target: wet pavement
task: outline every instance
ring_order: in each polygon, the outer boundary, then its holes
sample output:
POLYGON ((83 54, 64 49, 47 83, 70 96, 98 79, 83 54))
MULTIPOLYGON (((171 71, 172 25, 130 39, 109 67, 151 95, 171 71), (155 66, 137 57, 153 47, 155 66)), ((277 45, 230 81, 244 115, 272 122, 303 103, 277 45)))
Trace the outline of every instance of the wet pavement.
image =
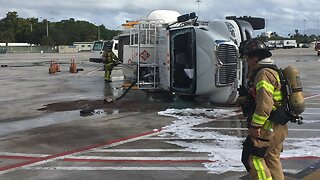
MULTIPOLYGON (((0 54, 0 61, 0 115, 0 179, 163 179, 243 179, 247 178, 238 156, 241 151, 241 143, 246 133, 245 120, 239 112, 237 107, 221 107, 210 103, 204 98, 198 98, 193 101, 187 101, 159 91, 149 93, 135 90, 131 90, 127 95, 118 101, 110 103, 104 100, 113 99, 120 96, 124 91, 121 87, 123 78, 120 67, 116 67, 112 75, 113 83, 104 83, 103 78, 104 73, 101 64, 89 62, 90 53, 79 53, 75 54, 0 54), (59 59, 61 72, 49 75, 48 70, 51 59, 59 59), (69 63, 72 58, 76 59, 78 68, 85 69, 75 74, 69 73, 69 63), (81 116, 81 110, 90 110, 91 114, 87 116, 81 116), (175 109, 175 112, 167 113, 166 109, 175 109)), ((305 124, 300 125, 289 123, 289 134, 282 159, 283 165, 287 179, 314 179, 319 176, 320 144, 320 120, 319 116, 320 92, 319 72, 320 64, 319 58, 312 49, 273 50, 275 60, 280 67, 284 67, 290 64, 299 68, 305 95, 306 109, 303 115, 305 124)))

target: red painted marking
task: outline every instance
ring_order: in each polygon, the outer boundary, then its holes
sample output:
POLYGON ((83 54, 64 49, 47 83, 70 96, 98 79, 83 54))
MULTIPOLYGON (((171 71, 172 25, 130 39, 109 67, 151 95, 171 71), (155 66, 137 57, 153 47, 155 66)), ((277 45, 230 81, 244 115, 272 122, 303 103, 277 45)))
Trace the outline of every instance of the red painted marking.
POLYGON ((99 159, 91 159, 73 158, 66 158, 62 160, 64 161, 73 162, 93 162, 91 163, 100 162, 104 162, 109 163, 107 162, 114 163, 199 163, 212 162, 216 162, 216 160, 117 160, 99 159))
POLYGON ((62 153, 57 154, 45 157, 35 158, 33 160, 25 162, 15 164, 7 166, 1 167, 0 166, 0 171, 4 171, 12 169, 21 167, 27 165, 28 165, 42 161, 60 157, 77 153, 100 147, 116 143, 131 139, 140 137, 153 134, 158 132, 162 130, 160 130, 155 132, 154 131, 148 132, 141 134, 133 136, 130 136, 122 139, 116 140, 112 140, 104 143, 93 145, 79 149, 75 150, 66 151, 62 153))

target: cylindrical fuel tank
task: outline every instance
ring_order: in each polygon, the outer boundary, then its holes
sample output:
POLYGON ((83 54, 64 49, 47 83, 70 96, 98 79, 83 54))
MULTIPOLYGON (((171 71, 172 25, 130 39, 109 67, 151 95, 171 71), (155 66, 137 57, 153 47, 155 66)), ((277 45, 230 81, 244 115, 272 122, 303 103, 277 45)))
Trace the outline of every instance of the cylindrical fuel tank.
POLYGON ((288 80, 288 84, 291 88, 292 89, 292 93, 289 97, 289 102, 288 102, 295 115, 299 115, 300 114, 304 111, 305 107, 304 100, 303 90, 301 85, 300 76, 299 72, 297 68, 293 66, 287 66, 283 71, 284 75, 287 79, 288 80))

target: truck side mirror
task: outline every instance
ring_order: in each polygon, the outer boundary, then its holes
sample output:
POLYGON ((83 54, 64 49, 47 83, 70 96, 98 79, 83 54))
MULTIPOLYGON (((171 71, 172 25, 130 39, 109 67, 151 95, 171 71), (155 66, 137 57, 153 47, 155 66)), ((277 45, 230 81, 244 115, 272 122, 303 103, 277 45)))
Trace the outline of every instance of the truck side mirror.
POLYGON ((197 17, 195 12, 191 12, 193 13, 189 13, 191 14, 189 15, 190 19, 195 19, 197 17))

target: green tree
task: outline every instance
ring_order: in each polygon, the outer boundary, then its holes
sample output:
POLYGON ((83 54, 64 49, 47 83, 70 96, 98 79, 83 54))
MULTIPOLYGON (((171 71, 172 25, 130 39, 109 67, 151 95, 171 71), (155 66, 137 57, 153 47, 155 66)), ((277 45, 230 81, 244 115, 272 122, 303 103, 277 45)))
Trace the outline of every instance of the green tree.
POLYGON ((104 25, 97 26, 89 22, 85 21, 77 21, 73 18, 69 18, 68 20, 62 20, 58 22, 50 22, 45 19, 40 22, 39 23, 38 18, 34 17, 24 19, 19 17, 16 11, 6 13, 6 17, 0 20, 0 42, 26 42, 34 44, 49 45, 71 45, 77 41, 94 41, 98 39, 98 28, 100 31, 100 35, 101 39, 109 40, 120 33, 120 31, 111 30, 107 29, 104 25), (48 26, 49 35, 47 38, 47 27, 48 26))
POLYGON ((11 42, 15 42, 15 37, 13 32, 11 31, 3 31, 1 32, 0 33, 0 42, 10 43, 11 42))
POLYGON ((54 40, 49 36, 43 36, 43 38, 41 40, 40 44, 44 46, 54 46, 55 44, 54 40))

